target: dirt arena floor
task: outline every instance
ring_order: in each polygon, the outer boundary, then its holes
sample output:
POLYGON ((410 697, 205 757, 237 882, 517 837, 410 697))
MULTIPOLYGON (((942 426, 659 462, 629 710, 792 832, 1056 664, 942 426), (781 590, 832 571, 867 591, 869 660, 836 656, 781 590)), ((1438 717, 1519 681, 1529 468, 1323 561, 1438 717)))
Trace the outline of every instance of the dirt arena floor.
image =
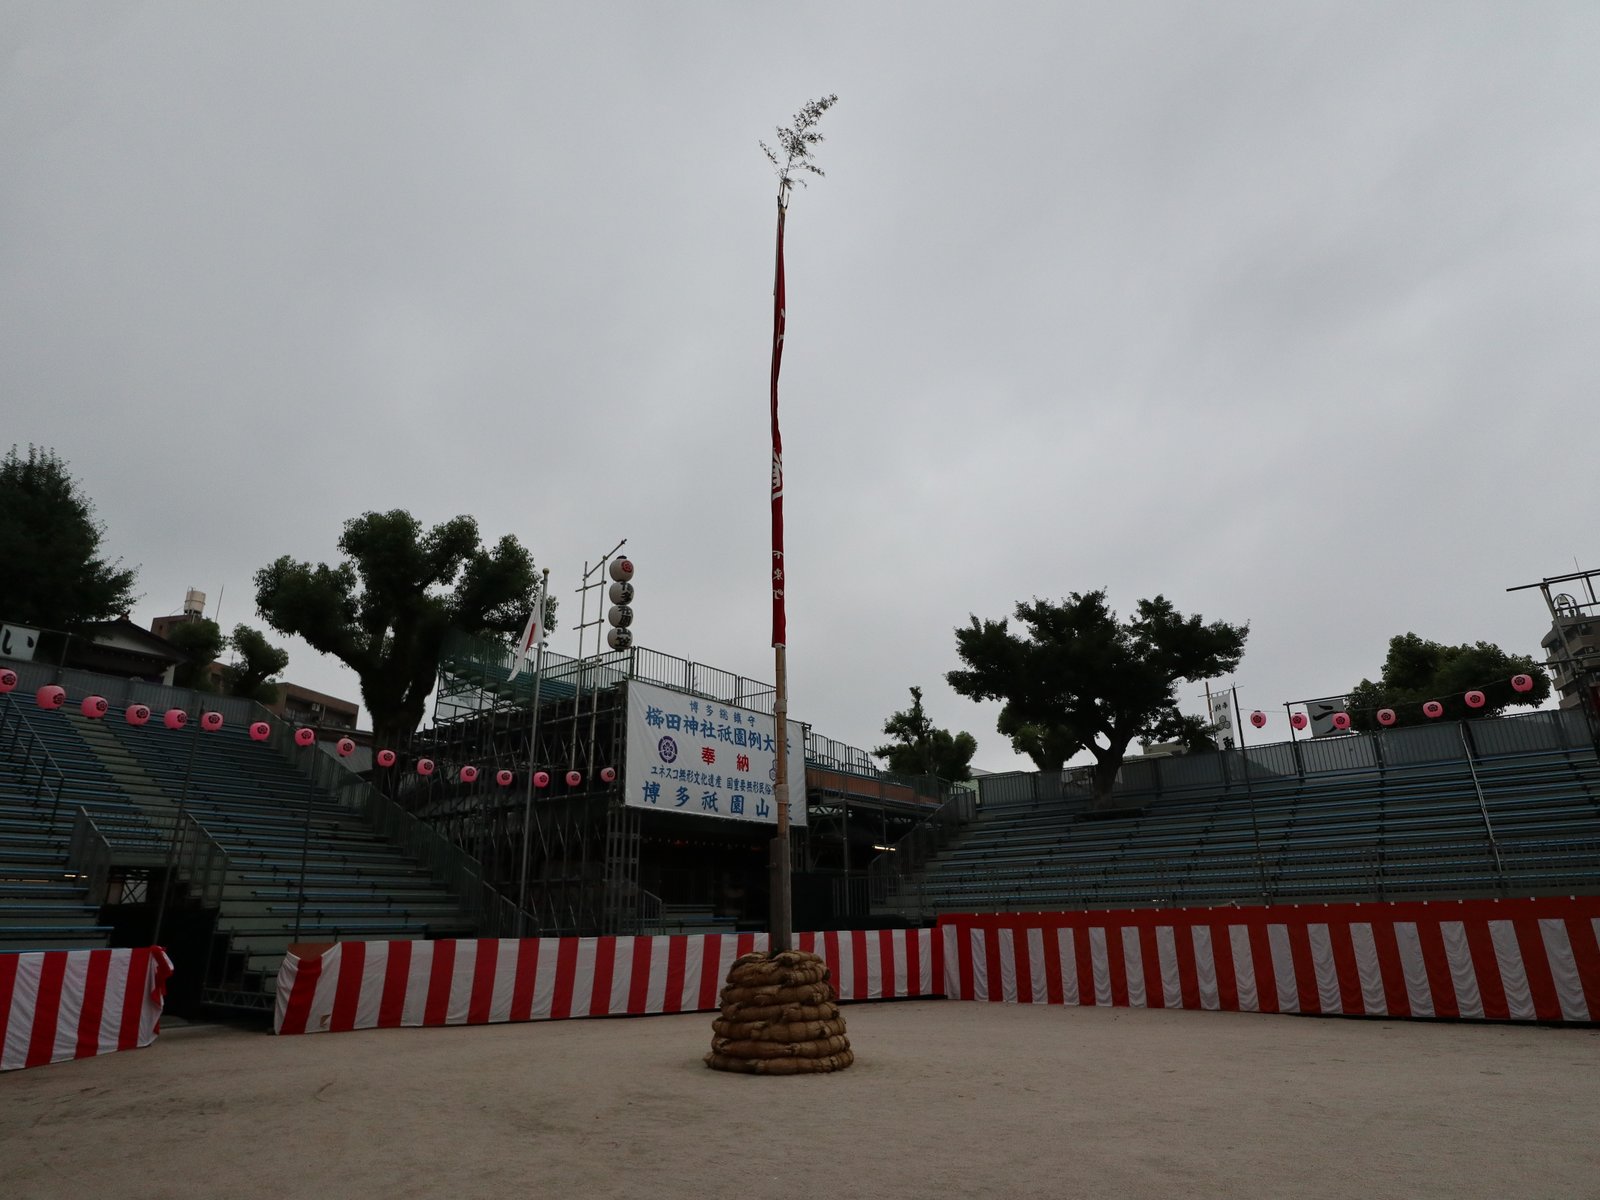
POLYGON ((701 1065, 711 1018, 699 1015, 276 1038, 223 1026, 173 1027, 150 1049, 0 1076, 0 1194, 6 1197, 233 1198, 629 1197, 638 1200, 832 1197, 1600 1197, 1600 1031, 1340 1020, 1195 1012, 1021 1007, 935 1001, 853 1006, 846 1010, 858 1065, 838 1076, 767 1078, 714 1074, 701 1065))

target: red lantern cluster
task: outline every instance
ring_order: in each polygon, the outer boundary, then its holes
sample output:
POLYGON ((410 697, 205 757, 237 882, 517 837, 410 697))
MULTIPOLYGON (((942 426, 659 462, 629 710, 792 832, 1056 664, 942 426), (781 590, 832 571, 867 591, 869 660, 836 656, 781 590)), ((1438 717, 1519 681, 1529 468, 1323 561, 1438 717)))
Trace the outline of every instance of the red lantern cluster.
MULTIPOLYGON (((64 687, 52 684, 38 688, 35 697, 37 706, 48 711, 61 710, 68 701, 64 687)), ((103 696, 89 695, 80 702, 79 710, 88 720, 104 719, 110 712, 110 704, 103 696)), ((126 707, 123 716, 129 726, 141 727, 149 723, 153 714, 148 704, 136 703, 126 707)), ((162 713, 162 724, 169 730, 178 731, 188 727, 189 715, 184 709, 173 707, 162 713)), ((225 719, 221 712, 203 710, 199 718, 200 728, 208 733, 223 730, 225 719)), ((296 747, 309 748, 317 743, 317 732, 313 727, 299 726, 292 734, 296 747)), ((248 726, 248 735, 253 742, 270 741, 273 729, 267 721, 255 721, 248 726)), ((484 772, 479 766, 468 764, 459 768, 457 778, 460 783, 471 785, 478 782, 484 772)), ((4 667, 0 672, 0 695, 14 691, 20 682, 17 672, 4 667)), ((399 756, 392 749, 379 749, 374 759, 379 767, 390 768, 396 765, 399 756)), ((415 769, 418 776, 431 777, 437 769, 434 760, 424 757, 416 760, 415 769)), ((511 769, 498 769, 493 777, 500 787, 510 787, 517 777, 511 769)), ((337 741, 336 750, 340 757, 349 757, 356 748, 355 740, 345 736, 337 741)), ((549 771, 540 770, 533 772, 532 781, 537 789, 549 788, 553 779, 549 771)), ((608 766, 599 770, 599 780, 608 785, 617 782, 618 771, 608 766)), ((583 784, 583 774, 572 769, 563 776, 567 785, 575 789, 583 784)), ((1261 717, 1260 725, 1265 723, 1264 715, 1257 713, 1251 718, 1261 717)))
MULTIPOLYGON (((1488 703, 1487 693, 1481 689, 1472 689, 1461 694, 1461 700, 1468 709, 1483 709, 1488 703)), ((1509 684, 1513 691, 1522 694, 1532 691, 1535 686, 1535 678, 1525 672, 1511 677, 1509 684)), ((1444 701, 1432 698, 1421 705, 1421 713, 1430 720, 1436 720, 1444 716, 1446 710, 1444 701)), ((1392 707, 1382 707, 1374 713, 1377 724, 1386 728, 1396 725, 1400 714, 1392 707)), ((1346 731, 1352 727, 1353 717, 1346 712, 1332 714, 1331 723, 1335 730, 1346 731)), ((1309 716, 1301 711, 1290 714, 1290 725, 1297 731, 1306 729, 1310 723, 1309 716)), ((1251 719, 1253 724, 1259 713, 1253 713, 1251 719)))

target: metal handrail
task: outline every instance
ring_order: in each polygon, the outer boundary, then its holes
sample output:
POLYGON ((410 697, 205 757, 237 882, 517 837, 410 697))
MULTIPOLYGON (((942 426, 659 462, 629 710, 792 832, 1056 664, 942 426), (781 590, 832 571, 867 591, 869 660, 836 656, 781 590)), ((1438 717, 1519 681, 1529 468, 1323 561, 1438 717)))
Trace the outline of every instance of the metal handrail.
POLYGON ((227 852, 206 827, 190 813, 185 812, 179 820, 177 829, 178 853, 174 868, 178 877, 199 885, 195 893, 202 907, 220 907, 227 874, 231 867, 231 861, 227 852))
MULTIPOLYGON (((266 722, 273 730, 268 743, 343 807, 359 813, 373 830, 392 841, 446 883, 486 935, 508 937, 517 935, 519 907, 483 879, 479 862, 468 853, 337 762, 314 746, 309 754, 292 744, 292 726, 258 704, 254 719, 266 722)), ((530 926, 538 927, 532 913, 524 914, 530 926)))
POLYGON ((867 902, 869 906, 883 904, 894 898, 913 899, 918 917, 924 914, 924 895, 921 868, 948 843, 953 832, 975 819, 977 802, 972 791, 953 791, 943 804, 929 813, 889 849, 882 852, 867 865, 867 902))
POLYGON ((639 888, 639 930, 640 934, 660 933, 664 914, 664 903, 662 898, 645 889, 639 888))
POLYGON ((48 778, 48 772, 54 774, 55 781, 51 805, 51 823, 56 819, 66 782, 66 774, 54 759, 42 737, 35 731, 18 703, 10 695, 6 695, 4 707, 0 713, 10 713, 10 723, 0 719, 0 732, 9 724, 15 731, 11 742, 7 747, 8 756, 12 752, 20 736, 25 734, 27 739, 24 743, 24 758, 21 765, 20 778, 25 781, 29 770, 38 769, 39 777, 33 797, 37 803, 48 778), (32 760, 36 749, 41 761, 37 764, 32 760))
POLYGON ((1477 771, 1473 749, 1468 733, 1466 723, 1462 722, 1458 727, 1466 759, 1468 765, 1491 852, 1494 858, 1497 872, 1504 884, 1504 864, 1500 849, 1491 820, 1484 793, 1477 771))
POLYGON ((85 808, 80 806, 77 810, 67 852, 67 866, 71 873, 86 881, 89 902, 97 907, 106 902, 109 873, 112 861, 112 846, 85 808))

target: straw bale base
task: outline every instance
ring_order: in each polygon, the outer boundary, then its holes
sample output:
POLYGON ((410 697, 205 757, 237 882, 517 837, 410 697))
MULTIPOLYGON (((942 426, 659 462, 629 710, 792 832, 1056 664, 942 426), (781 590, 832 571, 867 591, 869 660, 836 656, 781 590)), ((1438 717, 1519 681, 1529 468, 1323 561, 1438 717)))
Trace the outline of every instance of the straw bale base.
POLYGON ((721 1015, 713 1021, 714 1040, 705 1062, 711 1069, 741 1073, 786 1075, 837 1071, 852 1065, 854 1058, 825 963, 817 955, 792 951, 778 954, 754 953, 740 957, 733 965, 721 994, 721 1015))

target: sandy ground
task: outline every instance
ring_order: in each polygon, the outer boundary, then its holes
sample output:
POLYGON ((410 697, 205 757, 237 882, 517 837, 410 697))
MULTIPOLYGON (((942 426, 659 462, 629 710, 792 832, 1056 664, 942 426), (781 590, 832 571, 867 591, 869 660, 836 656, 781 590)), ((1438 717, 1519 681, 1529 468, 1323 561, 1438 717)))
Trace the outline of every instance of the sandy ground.
POLYGON ((811 1197, 1600 1197, 1600 1031, 1157 1011, 1015 1007, 938 1001, 858 1006, 846 1010, 858 1065, 840 1075, 767 1079, 709 1072, 699 1061, 709 1039, 708 1015, 276 1038, 217 1025, 172 1028, 152 1049, 0 1076, 0 1195, 7 1197, 321 1197, 632 1197, 636 1198, 811 1197))

